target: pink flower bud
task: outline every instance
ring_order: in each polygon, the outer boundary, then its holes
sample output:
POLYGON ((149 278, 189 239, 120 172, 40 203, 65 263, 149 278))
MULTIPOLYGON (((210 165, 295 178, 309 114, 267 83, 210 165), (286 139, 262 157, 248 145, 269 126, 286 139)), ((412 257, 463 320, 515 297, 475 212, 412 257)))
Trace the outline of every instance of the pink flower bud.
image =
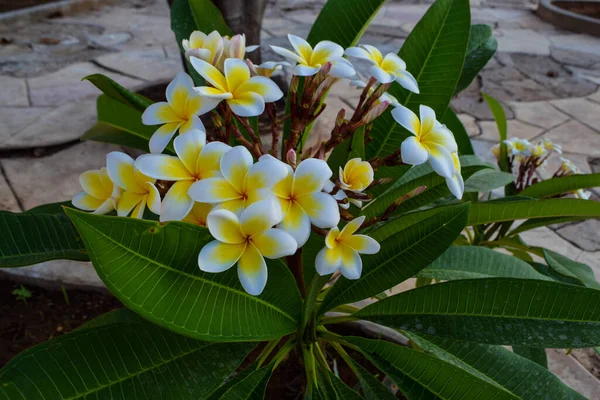
POLYGON ((235 58, 244 59, 246 47, 245 44, 246 43, 244 34, 238 34, 233 36, 230 40, 230 50, 229 48, 230 57, 235 58))
POLYGON ((293 167, 297 166, 296 165, 297 159, 297 155, 294 149, 291 149, 287 152, 286 157, 286 162, 293 167))
POLYGON ((387 101, 383 101, 378 104, 374 105, 364 116, 361 121, 361 124, 365 125, 371 122, 382 114, 387 108, 390 103, 387 101))

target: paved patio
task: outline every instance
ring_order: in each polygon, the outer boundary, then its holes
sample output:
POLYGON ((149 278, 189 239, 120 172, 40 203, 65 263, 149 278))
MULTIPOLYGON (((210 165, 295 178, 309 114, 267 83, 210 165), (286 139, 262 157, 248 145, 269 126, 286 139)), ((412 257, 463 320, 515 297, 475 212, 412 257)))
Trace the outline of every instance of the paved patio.
MULTIPOLYGON (((117 4, 87 12, 42 20, 30 25, 7 25, 0 28, 0 117, 0 209, 20 211, 48 202, 69 200, 79 190, 78 177, 81 172, 103 166, 106 153, 119 147, 91 142, 80 143, 76 139, 95 122, 95 98, 99 92, 88 82, 80 82, 83 76, 103 72, 131 90, 170 80, 181 68, 179 52, 172 33, 165 0, 139 2, 125 0, 117 4)), ((503 102, 508 119, 509 135, 534 140, 547 137, 561 144, 567 158, 573 160, 583 172, 600 172, 600 39, 555 28, 536 17, 528 0, 472 0, 472 21, 491 25, 499 43, 498 53, 470 87, 453 100, 452 104, 471 135, 478 155, 485 160, 494 161, 489 148, 497 141, 497 131, 491 114, 479 94, 482 90, 503 102)), ((591 266, 600 280, 600 221, 594 220, 533 230, 523 235, 528 243, 545 246, 591 266)), ((361 42, 375 45, 384 51, 396 52, 431 1, 389 1, 374 20, 361 42)), ((303 36, 307 34, 320 6, 314 1, 280 0, 268 6, 261 43, 288 46, 286 35, 290 32, 303 36)), ((13 271, 47 279, 102 286, 94 271, 85 264, 61 261, 13 271)), ((563 358, 563 379, 586 395, 600 392, 599 384, 575 359, 553 351, 551 359, 563 358)), ((355 104, 358 92, 342 83, 335 87, 330 98, 332 111, 355 104)), ((332 126, 335 114, 322 116, 322 129, 332 126)), ((268 48, 263 48, 263 59, 274 57, 268 48)), ((593 192, 596 201, 600 192, 593 192)))

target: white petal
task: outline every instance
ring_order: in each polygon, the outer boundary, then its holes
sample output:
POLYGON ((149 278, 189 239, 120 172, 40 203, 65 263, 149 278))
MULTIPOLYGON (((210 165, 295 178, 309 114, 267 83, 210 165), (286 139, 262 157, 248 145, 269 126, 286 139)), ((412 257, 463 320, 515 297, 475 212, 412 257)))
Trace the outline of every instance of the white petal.
POLYGON ((237 94, 234 98, 227 100, 228 105, 235 114, 242 117, 248 117, 257 116, 261 115, 264 111, 265 107, 265 101, 259 94, 251 92, 245 92, 237 94))
POLYGON ((225 75, 227 83, 228 91, 233 93, 237 90, 241 83, 247 81, 250 77, 250 71, 248 66, 245 61, 237 58, 227 58, 224 63, 224 67, 225 75))
POLYGON ((380 249, 380 244, 374 239, 366 235, 358 234, 357 236, 356 234, 348 237, 343 238, 343 243, 354 249, 357 253, 362 254, 376 254, 380 249))
POLYGON ((362 269, 362 260, 359 254, 348 246, 342 245, 342 264, 340 270, 343 276, 347 278, 352 280, 359 279, 361 275, 362 269))
POLYGON ((260 45, 248 45, 250 46, 246 46, 245 50, 247 54, 248 53, 252 52, 260 48, 260 45))
POLYGON ((130 156, 124 153, 114 151, 106 155, 107 163, 107 172, 111 180, 117 185, 123 189, 139 193, 144 192, 144 188, 137 181, 135 176, 134 161, 130 156))
POLYGON ((330 73, 331 76, 339 78, 351 78, 355 76, 356 72, 353 66, 350 61, 344 58, 340 57, 332 60, 332 67, 330 73))
POLYGON ((239 92, 247 92, 245 91, 253 92, 258 94, 263 98, 265 102, 275 102, 283 97, 283 92, 279 88, 275 82, 268 78, 261 76, 256 76, 249 79, 240 85, 237 90, 239 92))
POLYGON ((324 160, 309 158, 301 162, 296 169, 294 176, 294 181, 292 191, 295 195, 299 195, 311 192, 321 191, 333 174, 330 168, 324 160))
POLYGON ((155 215, 160 215, 161 207, 161 199, 160 194, 158 190, 154 184, 147 182, 145 185, 148 191, 148 199, 147 201, 148 207, 155 215))
POLYGON ((430 156, 429 160, 435 172, 442 176, 447 178, 453 176, 455 171, 454 162, 450 152, 445 148, 441 146, 434 146, 429 147, 430 152, 430 156))
POLYGON ((241 230, 246 237, 250 237, 257 234, 265 231, 271 228, 280 222, 283 218, 279 204, 271 198, 267 198, 267 199, 256 202, 250 205, 242 212, 240 220, 241 230))
POLYGON ((244 191, 248 191, 265 188, 271 188, 285 178, 286 178, 289 172, 285 164, 273 158, 261 158, 261 159, 249 168, 243 184, 244 191))
POLYGON ((303 62, 303 59, 299 56, 293 52, 287 49, 278 46, 270 45, 271 49, 276 53, 282 56, 295 62, 303 62))
POLYGON ((396 75, 396 80, 401 86, 410 91, 418 94, 420 93, 417 82, 413 75, 407 71, 403 71, 396 75))
POLYGON ((263 257, 255 247, 251 244, 249 244, 238 261, 238 276, 243 287, 248 293, 255 296, 261 294, 266 285, 268 274, 266 263, 263 257))
POLYGON ((342 255, 339 246, 331 250, 325 246, 317 255, 315 261, 315 267, 318 274, 322 276, 328 275, 333 273, 339 269, 341 265, 342 259, 342 255))
POLYGON ((196 170, 196 163, 200 152, 206 143, 206 134, 203 130, 193 129, 184 134, 180 134, 177 138, 174 139, 174 147, 177 155, 190 173, 194 173, 196 170))
POLYGON ((311 76, 316 74, 320 69, 320 67, 316 67, 308 66, 300 64, 297 64, 293 69, 292 71, 293 75, 302 76, 311 76))
POLYGON ((392 70, 396 74, 402 71, 406 70, 406 64, 397 54, 393 53, 387 53, 382 62, 382 67, 391 72, 392 70))
POLYGON ((304 39, 299 37, 292 34, 288 34, 288 39, 292 45, 298 55, 299 55, 304 59, 306 63, 310 63, 310 55, 312 54, 313 50, 309 43, 304 39))
POLYGON ((347 223, 341 231, 339 236, 343 238, 348 237, 352 235, 357 231, 358 231, 364 222, 366 218, 364 215, 356 218, 355 218, 347 223))
POLYGON ((281 229, 271 228, 252 237, 252 242, 261 254, 265 257, 271 259, 275 259, 292 255, 296 252, 298 245, 296 241, 292 236, 281 229))
POLYGON ((427 149, 420 143, 416 137, 412 136, 403 141, 401 145, 401 157, 402 161, 406 164, 413 165, 419 165, 425 163, 429 158, 429 153, 427 149))
POLYGON ((220 100, 232 98, 232 94, 228 92, 224 92, 212 87, 202 86, 204 87, 198 87, 194 90, 206 100, 211 99, 215 100, 218 103, 220 100))
POLYGON ((298 247, 302 247, 307 241, 310 235, 311 229, 311 224, 310 219, 298 203, 292 201, 292 205, 285 215, 283 221, 279 224, 279 228, 290 234, 297 242, 298 247))
POLYGON ((196 71, 205 79, 209 82, 216 88, 223 92, 227 92, 228 91, 226 79, 220 71, 212 65, 205 61, 194 57, 190 57, 190 62, 196 71))
POLYGON ((449 189, 452 194, 458 199, 461 200, 464 192, 464 181, 462 175, 458 172, 451 178, 446 178, 446 182, 449 189))
POLYGON ((197 130, 201 131, 205 133, 206 130, 202 122, 198 116, 194 115, 190 116, 189 120, 185 123, 180 126, 179 131, 179 135, 184 134, 189 132, 193 130, 197 130))
POLYGON ((369 61, 372 63, 374 63, 370 53, 363 48, 361 47, 351 47, 345 50, 345 54, 348 56, 359 58, 369 61))
POLYGON ((321 192, 313 192, 299 196, 296 201, 300 204, 303 209, 308 215, 312 223, 319 228, 330 228, 335 226, 339 223, 340 217, 339 208, 336 200, 329 194, 321 192))
POLYGON ((435 111, 431 108, 425 105, 419 105, 420 116, 421 130, 422 134, 428 133, 433 130, 436 124, 436 118, 435 111))
POLYGON ((172 181, 192 179, 192 176, 185 166, 178 157, 166 155, 152 154, 143 154, 135 162, 136 168, 143 174, 156 179, 172 181))
POLYGON ((323 40, 316 45, 312 51, 311 57, 310 62, 310 64, 319 64, 323 65, 327 62, 336 59, 342 58, 344 53, 344 49, 339 45, 331 41, 327 40, 323 40))
POLYGON ((188 190, 192 183, 192 181, 178 181, 173 184, 165 196, 161 204, 160 219, 161 222, 172 221, 180 221, 184 219, 193 207, 194 201, 188 194, 188 190))
POLYGON ((242 192, 246 175, 253 162, 252 154, 243 146, 235 146, 222 156, 220 164, 221 174, 240 192, 242 192))
POLYGON ((241 199, 243 195, 232 186, 230 182, 223 178, 206 178, 193 183, 189 189, 188 193, 190 197, 194 199, 195 201, 203 203, 216 204, 222 203, 233 200, 241 199))
POLYGON ((420 123, 419 119, 415 113, 411 110, 401 105, 400 105, 392 110, 392 115, 396 122, 402 126, 410 132, 415 135, 419 135, 420 131, 420 123))
POLYGON ((184 88, 187 92, 193 92, 193 87, 194 85, 192 79, 189 75, 184 72, 179 72, 176 76, 168 85, 166 91, 166 97, 167 101, 171 104, 174 99, 174 92, 178 89, 184 88))
POLYGON ((155 131, 151 138, 149 142, 149 146, 150 152, 154 154, 158 154, 162 153, 169 143, 171 139, 174 135, 180 125, 179 123, 167 123, 155 131))
POLYGON ((83 191, 75 195, 71 203, 77 208, 86 211, 93 211, 100 207, 104 202, 105 200, 96 198, 90 195, 83 191))
POLYGON ((371 75, 372 76, 379 82, 384 84, 389 83, 394 81, 395 77, 378 66, 377 67, 376 65, 371 67, 369 71, 371 75))
POLYGON ((142 123, 145 125, 158 125, 167 123, 172 122, 177 122, 181 120, 181 118, 171 107, 167 102, 159 102, 152 104, 145 109, 142 115, 142 123))
POLYGON ((216 240, 207 244, 202 248, 198 257, 198 265, 202 271, 216 273, 225 271, 235 264, 239 259, 244 251, 246 246, 245 243, 236 245, 222 243, 216 240))
POLYGON ((94 211, 93 210, 93 214, 102 215, 106 214, 115 210, 115 202, 112 198, 108 198, 110 199, 105 200, 99 208, 94 211))
POLYGON ((221 209, 219 210, 214 210, 209 213, 207 219, 207 226, 212 236, 220 242, 231 244, 238 244, 246 241, 246 239, 242 232, 239 217, 230 211, 221 209))

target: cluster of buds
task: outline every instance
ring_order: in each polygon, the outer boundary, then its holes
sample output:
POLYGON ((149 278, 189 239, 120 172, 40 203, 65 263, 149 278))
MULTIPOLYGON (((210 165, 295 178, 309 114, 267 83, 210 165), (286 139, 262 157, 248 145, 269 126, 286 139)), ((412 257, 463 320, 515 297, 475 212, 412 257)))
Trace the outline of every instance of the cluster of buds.
POLYGON ((456 143, 451 132, 437 121, 433 110, 422 104, 419 117, 386 92, 393 81, 418 94, 417 80, 406 70, 406 64, 394 53, 383 55, 375 48, 367 45, 345 49, 331 41, 322 41, 313 47, 303 39, 289 34, 293 51, 272 45, 273 50, 288 60, 254 64, 244 56, 253 48, 246 47, 244 34, 226 38, 213 31, 208 35, 196 31, 182 45, 190 64, 205 80, 205 86, 195 87, 190 76, 181 72, 166 88, 166 101, 150 105, 141 116, 143 124, 158 126, 149 143, 150 153, 134 159, 123 153, 110 153, 107 157, 107 168, 82 174, 80 180, 83 191, 75 196, 73 203, 76 207, 100 214, 116 211, 119 216, 143 218, 147 211, 158 214, 160 221, 183 221, 207 227, 214 239, 203 247, 198 257, 199 269, 217 274, 236 265, 241 284, 248 293, 258 296, 266 285, 268 272, 265 260, 293 256, 298 253, 313 231, 323 236, 324 246, 315 259, 316 272, 325 275, 338 271, 349 279, 359 279, 362 268, 361 254, 375 254, 380 245, 372 238, 356 233, 362 228, 385 218, 403 201, 420 194, 425 188, 417 188, 394 203, 385 214, 369 221, 356 216, 356 211, 370 200, 369 189, 376 185, 390 182, 384 178, 375 179, 378 166, 416 165, 429 162, 434 170, 445 178, 452 193, 460 199, 464 189, 456 143), (393 106, 392 117, 412 134, 397 150, 390 155, 369 160, 351 159, 335 175, 325 160, 336 146, 351 138, 358 129, 364 129, 366 141, 373 123, 389 106, 393 106), (311 149, 302 149, 312 124, 325 111, 327 92, 341 79, 352 79, 352 85, 362 90, 358 105, 351 116, 340 110, 331 135, 311 149), (289 115, 279 118, 274 105, 284 94, 270 78, 274 72, 286 66, 293 68, 288 107, 289 115), (271 122, 272 147, 265 150, 258 127, 250 118, 265 115, 271 122), (352 64, 345 56, 363 58, 372 64, 368 81, 359 80, 352 64), (282 121, 289 118, 290 135, 279 145, 282 121), (203 114, 211 117, 215 129, 208 133, 201 120, 203 114), (341 220, 346 224, 338 229, 341 220))

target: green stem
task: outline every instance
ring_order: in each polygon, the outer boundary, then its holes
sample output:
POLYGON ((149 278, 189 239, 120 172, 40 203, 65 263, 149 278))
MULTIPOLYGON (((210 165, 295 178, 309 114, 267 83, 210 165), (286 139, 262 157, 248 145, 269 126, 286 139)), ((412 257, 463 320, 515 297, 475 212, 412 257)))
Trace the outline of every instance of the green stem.
POLYGON ((307 380, 307 391, 310 397, 312 397, 312 389, 317 381, 316 376, 315 359, 314 355, 312 351, 312 346, 302 344, 301 347, 302 348, 303 360, 305 368, 305 372, 307 380))
POLYGON ((287 262, 290 269, 296 281, 302 297, 306 297, 306 290, 303 270, 302 255, 302 250, 301 248, 296 251, 294 255, 287 257, 287 262))
POLYGON ((341 305, 329 310, 333 312, 338 312, 351 314, 360 310, 359 308, 351 306, 352 305, 341 305))
POLYGON ((345 315, 343 316, 339 316, 325 317, 320 320, 321 324, 325 325, 330 324, 334 324, 348 322, 357 320, 358 318, 350 316, 351 315, 345 315))
POLYGON ((313 347, 315 349, 314 354, 315 352, 317 356, 316 358, 322 365, 324 369, 329 370, 330 370, 330 368, 328 364, 325 356, 321 348, 318 344, 319 343, 315 343, 314 342, 313 347))
POLYGON ((290 351, 294 348, 296 344, 296 340, 295 339, 291 339, 283 345, 275 355, 273 359, 275 362, 273 368, 273 370, 283 361, 290 351))
MULTIPOLYGON (((304 301, 304 308, 301 323, 299 327, 298 334, 299 340, 303 340, 307 329, 316 329, 316 312, 318 308, 317 305, 317 298, 322 288, 327 282, 329 278, 315 274, 312 280, 307 294, 304 301)), ((316 332, 313 332, 315 337, 312 339, 316 339, 316 332)))
POLYGON ((341 357, 348 366, 354 373, 354 374, 358 376, 357 372, 354 366, 352 359, 339 343, 332 342, 328 342, 341 357))
POLYGON ((268 357, 276 347, 280 340, 279 339, 268 342, 267 344, 263 349, 259 355, 257 359, 257 369, 261 367, 261 366, 268 357))

